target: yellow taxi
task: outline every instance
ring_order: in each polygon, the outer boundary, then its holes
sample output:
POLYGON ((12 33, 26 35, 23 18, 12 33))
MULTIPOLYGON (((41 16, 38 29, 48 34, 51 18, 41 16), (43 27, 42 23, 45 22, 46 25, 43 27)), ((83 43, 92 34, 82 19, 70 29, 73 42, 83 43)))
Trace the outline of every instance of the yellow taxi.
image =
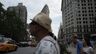
POLYGON ((4 52, 15 51, 17 49, 17 45, 12 43, 9 41, 5 41, 4 43, 0 43, 0 52, 4 52))

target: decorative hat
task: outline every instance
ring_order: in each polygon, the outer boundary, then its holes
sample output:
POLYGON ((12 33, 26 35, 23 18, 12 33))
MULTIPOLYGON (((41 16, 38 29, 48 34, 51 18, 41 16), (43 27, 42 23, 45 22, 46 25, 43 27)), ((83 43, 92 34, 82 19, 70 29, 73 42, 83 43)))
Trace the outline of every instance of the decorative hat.
POLYGON ((52 20, 49 18, 49 9, 47 5, 45 5, 41 12, 34 17, 33 20, 34 21, 39 24, 45 28, 50 32, 52 32, 51 28, 51 24, 52 20))

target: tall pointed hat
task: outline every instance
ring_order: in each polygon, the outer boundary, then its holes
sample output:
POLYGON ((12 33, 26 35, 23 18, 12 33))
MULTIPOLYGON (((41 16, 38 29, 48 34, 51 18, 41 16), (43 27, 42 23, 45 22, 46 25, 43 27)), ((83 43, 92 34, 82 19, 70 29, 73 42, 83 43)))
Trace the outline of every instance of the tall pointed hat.
POLYGON ((50 32, 52 32, 51 27, 51 23, 52 21, 49 17, 49 9, 47 5, 45 5, 43 9, 42 8, 41 12, 36 15, 33 19, 33 21, 37 22, 39 24, 45 28, 50 32))
POLYGON ((48 5, 45 5, 41 12, 44 13, 49 16, 49 10, 48 5))

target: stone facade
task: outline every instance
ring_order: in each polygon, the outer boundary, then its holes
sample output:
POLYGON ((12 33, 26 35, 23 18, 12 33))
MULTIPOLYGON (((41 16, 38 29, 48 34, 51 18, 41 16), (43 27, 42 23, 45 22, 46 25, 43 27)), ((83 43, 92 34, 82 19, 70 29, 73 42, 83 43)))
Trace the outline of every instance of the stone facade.
POLYGON ((25 6, 21 3, 17 3, 19 4, 16 6, 8 7, 7 10, 10 11, 15 11, 16 16, 20 18, 23 23, 24 21, 25 28, 27 25, 27 10, 25 6))
POLYGON ((61 42, 65 42, 65 38, 66 38, 64 34, 63 25, 61 23, 60 26, 58 33, 58 41, 61 42))
POLYGON ((70 37, 72 34, 73 33, 75 32, 75 34, 76 32, 79 37, 79 38, 83 38, 81 37, 85 35, 84 34, 88 36, 89 35, 96 33, 95 24, 94 16, 95 18, 96 16, 96 0, 62 0, 62 4, 61 9, 62 13, 63 25, 64 31, 67 37, 70 37))

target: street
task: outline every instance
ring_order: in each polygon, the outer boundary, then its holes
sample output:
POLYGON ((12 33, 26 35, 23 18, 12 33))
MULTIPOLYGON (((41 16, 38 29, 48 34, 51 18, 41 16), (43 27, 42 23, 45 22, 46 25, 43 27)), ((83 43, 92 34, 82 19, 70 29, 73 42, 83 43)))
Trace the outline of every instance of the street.
POLYGON ((35 49, 34 47, 19 47, 16 51, 7 53, 4 54, 33 54, 33 53, 35 49))
MULTIPOLYGON (((0 53, 1 54, 33 54, 34 50, 35 52, 35 47, 20 47, 15 51, 7 53, 0 53)), ((94 49, 94 54, 96 54, 96 49, 94 49)))

